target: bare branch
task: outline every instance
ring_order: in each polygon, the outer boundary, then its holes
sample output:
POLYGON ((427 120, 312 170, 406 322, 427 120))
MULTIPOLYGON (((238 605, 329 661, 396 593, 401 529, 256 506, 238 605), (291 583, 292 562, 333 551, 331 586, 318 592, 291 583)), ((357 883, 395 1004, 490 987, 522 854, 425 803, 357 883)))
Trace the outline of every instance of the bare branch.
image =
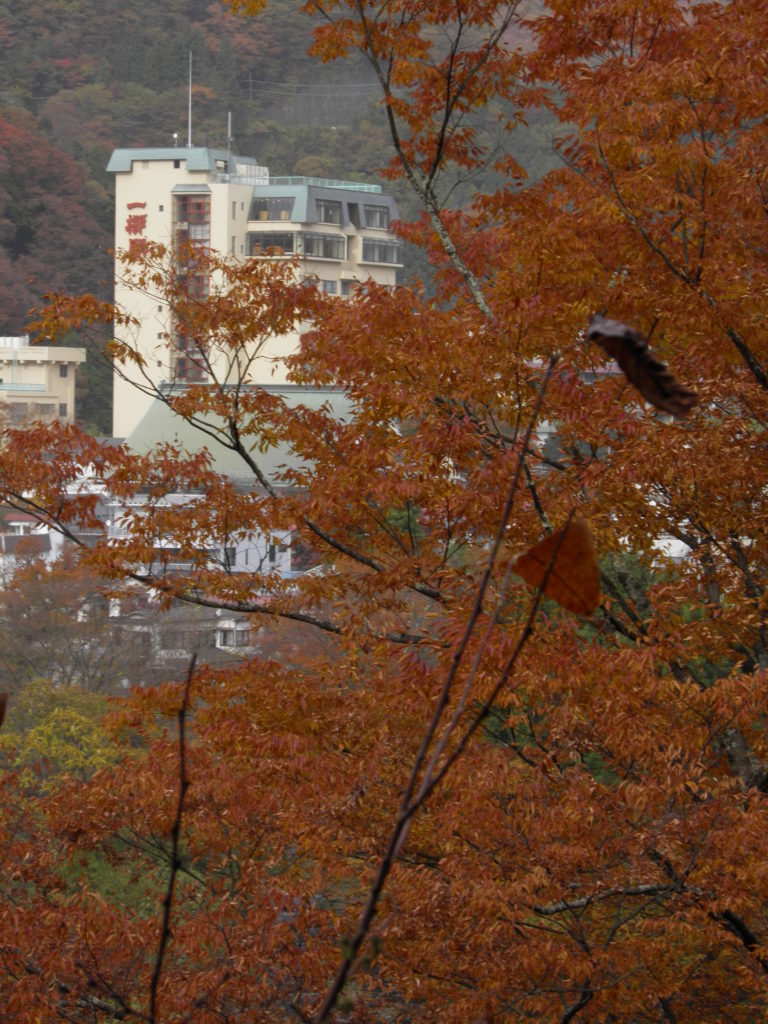
POLYGON ((196 654, 192 654, 183 691, 181 705, 177 714, 178 726, 179 770, 179 790, 176 811, 171 830, 171 842, 170 871, 167 890, 163 902, 163 906, 160 939, 150 986, 149 1005, 149 1024, 154 1024, 158 1021, 157 1012, 157 996, 165 955, 171 932, 171 915, 176 883, 181 865, 180 856, 180 846, 181 828, 185 797, 189 784, 186 769, 185 721, 189 706, 189 695, 196 662, 196 654))
POLYGON ((561 1024, 569 1024, 590 1001, 593 997, 592 991, 585 985, 579 1000, 566 1011, 561 1018, 561 1024))
MULTIPOLYGON (((478 714, 453 753, 436 776, 431 775, 432 768, 459 719, 455 714, 434 754, 415 799, 413 794, 424 761, 446 707, 454 681, 481 613, 485 596, 519 487, 525 452, 535 425, 547 386, 558 357, 551 358, 540 388, 513 479, 510 486, 493 546, 489 555, 485 572, 476 592, 474 605, 463 634, 455 653, 429 726, 421 742, 388 844, 354 933, 347 944, 344 957, 312 1024, 320 1024, 328 1018, 345 986, 350 971, 357 959, 377 912, 379 900, 389 874, 406 837, 411 819, 463 750, 478 727, 491 711, 493 701, 506 682, 532 632, 543 590, 539 590, 515 650, 509 660, 491 697, 478 714)), ((487 643, 489 632, 497 622, 498 608, 480 646, 487 643)), ((476 660, 470 673, 470 681, 478 665, 476 660)), ((466 699, 466 687, 462 700, 466 699)))

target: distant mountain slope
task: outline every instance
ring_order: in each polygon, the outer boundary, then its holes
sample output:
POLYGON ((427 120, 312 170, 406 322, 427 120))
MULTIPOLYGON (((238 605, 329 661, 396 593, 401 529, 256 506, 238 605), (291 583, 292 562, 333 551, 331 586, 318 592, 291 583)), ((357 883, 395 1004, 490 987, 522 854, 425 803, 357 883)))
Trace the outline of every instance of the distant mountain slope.
MULTIPOLYGON (((306 54, 312 26, 298 15, 294 4, 279 0, 258 20, 238 18, 214 0, 145 0, 128 4, 120 0, 38 0, 34 3, 0 0, 0 334, 22 333, 32 309, 47 291, 95 292, 109 299, 114 208, 112 182, 104 169, 113 147, 170 144, 176 131, 183 146, 187 138, 189 52, 193 54, 193 137, 195 144, 226 145, 228 111, 232 112, 236 147, 270 165, 276 172, 371 177, 387 159, 383 126, 375 111, 371 120, 372 80, 362 61, 334 69, 316 65, 306 54), (350 145, 353 135, 366 141, 350 145)), ((94 429, 107 431, 110 420, 110 375, 91 357, 83 376, 80 412, 94 429)))
MULTIPOLYGON (((238 151, 256 157, 275 174, 303 174, 350 179, 375 179, 391 159, 391 146, 372 71, 361 56, 325 66, 307 56, 313 24, 291 0, 271 0, 263 14, 254 20, 233 15, 219 0, 117 0, 0 0, 0 333, 23 331, 27 311, 48 290, 103 292, 112 271, 106 253, 113 237, 113 184, 104 168, 114 147, 171 145, 176 132, 180 146, 187 142, 189 52, 193 55, 193 100, 192 137, 195 145, 227 145, 227 113, 232 112, 234 143, 238 151)), ((84 374, 86 389, 81 407, 93 428, 106 430, 110 419, 109 375, 91 359, 84 374)), ((551 159, 550 132, 539 125, 519 135, 520 158, 535 174, 551 159)), ((406 247, 406 276, 430 274, 419 254, 406 247)), ((393 184, 404 219, 416 213, 405 185, 393 184)), ((469 201, 478 182, 468 182, 453 194, 453 201, 469 201)))

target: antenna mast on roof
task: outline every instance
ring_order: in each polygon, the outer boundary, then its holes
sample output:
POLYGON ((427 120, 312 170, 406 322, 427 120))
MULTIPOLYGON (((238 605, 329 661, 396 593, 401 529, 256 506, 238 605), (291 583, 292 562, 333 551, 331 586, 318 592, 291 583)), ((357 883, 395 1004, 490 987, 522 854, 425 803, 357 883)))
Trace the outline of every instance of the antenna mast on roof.
POLYGON ((227 169, 230 174, 232 173, 232 116, 231 111, 228 111, 227 136, 227 142, 228 156, 227 169))
POLYGON ((189 55, 189 71, 188 94, 188 138, 187 147, 192 149, 192 66, 193 58, 192 51, 190 48, 189 55))

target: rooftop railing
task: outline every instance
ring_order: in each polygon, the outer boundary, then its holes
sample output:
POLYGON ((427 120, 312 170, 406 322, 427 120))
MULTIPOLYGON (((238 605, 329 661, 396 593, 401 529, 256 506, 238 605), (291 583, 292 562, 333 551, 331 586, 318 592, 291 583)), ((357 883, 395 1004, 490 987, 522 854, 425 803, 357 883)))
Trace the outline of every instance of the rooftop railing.
POLYGON ((371 193, 381 194, 382 188, 381 184, 366 183, 354 181, 347 181, 309 176, 278 176, 269 178, 269 185, 282 186, 294 186, 309 185, 330 188, 337 188, 353 190, 371 193))
POLYGON ((274 176, 266 177, 260 173, 261 169, 255 169, 253 173, 217 171, 213 176, 213 182, 218 183, 229 183, 262 186, 266 185, 283 187, 292 186, 317 186, 327 188, 344 189, 373 194, 382 194, 382 188, 380 184, 332 179, 310 176, 274 176))

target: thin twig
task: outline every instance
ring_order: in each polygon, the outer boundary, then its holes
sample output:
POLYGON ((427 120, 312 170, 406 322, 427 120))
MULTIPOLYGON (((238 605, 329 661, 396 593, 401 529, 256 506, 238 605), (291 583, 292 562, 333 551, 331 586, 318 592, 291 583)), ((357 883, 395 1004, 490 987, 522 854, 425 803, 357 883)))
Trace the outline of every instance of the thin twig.
POLYGON ((405 812, 410 819, 415 812, 426 800, 464 751, 475 732, 492 713, 496 700, 508 681, 524 648, 534 629, 534 625, 549 577, 567 529, 576 510, 572 510, 561 532, 558 542, 554 548, 528 615, 525 625, 514 649, 493 689, 438 772, 425 778, 415 799, 405 812))
MULTIPOLYGON (((539 413, 547 386, 559 357, 554 354, 550 360, 534 407, 485 571, 476 593, 473 608, 449 669, 436 707, 415 759, 411 773, 388 844, 354 933, 346 946, 344 957, 313 1022, 319 1024, 326 1020, 337 1002, 377 912, 378 903, 388 876, 403 845, 412 817, 466 746, 472 734, 489 712, 492 705, 485 705, 437 776, 433 778, 434 756, 414 799, 413 795, 421 769, 446 707, 455 678, 483 608, 483 603, 519 487, 525 453, 539 413)), ((518 657, 533 630, 533 624, 543 592, 540 588, 514 653, 503 670, 500 682, 494 690, 493 700, 507 680, 518 657)), ((438 757, 457 722, 455 715, 436 751, 438 757)), ((469 675, 474 676, 478 663, 476 658, 469 675)), ((490 630, 496 622, 498 612, 491 617, 490 630)), ((480 646, 485 647, 489 636, 487 631, 480 646)))
POLYGON ((170 934, 171 915, 176 882, 181 864, 179 854, 182 818, 185 797, 189 784, 186 772, 186 756, 185 723, 189 705, 189 695, 197 656, 194 652, 190 661, 183 693, 181 705, 177 714, 178 724, 179 768, 179 790, 176 811, 171 830, 171 845, 170 872, 167 891, 163 903, 163 912, 160 939, 150 986, 149 1009, 149 1021, 153 1024, 157 1023, 157 993, 170 934))

